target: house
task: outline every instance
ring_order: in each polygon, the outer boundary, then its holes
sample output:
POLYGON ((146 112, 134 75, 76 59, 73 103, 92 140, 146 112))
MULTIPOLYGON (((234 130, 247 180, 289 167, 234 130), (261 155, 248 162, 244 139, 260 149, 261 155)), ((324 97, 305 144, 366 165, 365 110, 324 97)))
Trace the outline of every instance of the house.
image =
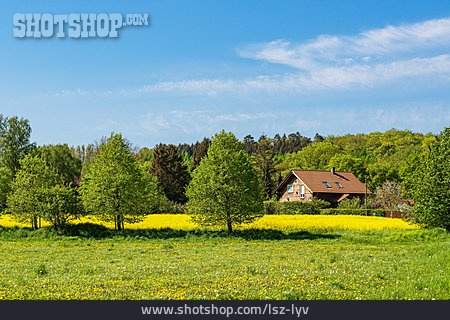
POLYGON ((306 170, 292 170, 284 179, 273 192, 279 201, 307 201, 313 199, 321 199, 329 202, 334 206, 344 199, 351 199, 358 196, 362 201, 366 195, 371 193, 362 182, 360 182, 351 172, 337 172, 333 166, 330 171, 306 170))

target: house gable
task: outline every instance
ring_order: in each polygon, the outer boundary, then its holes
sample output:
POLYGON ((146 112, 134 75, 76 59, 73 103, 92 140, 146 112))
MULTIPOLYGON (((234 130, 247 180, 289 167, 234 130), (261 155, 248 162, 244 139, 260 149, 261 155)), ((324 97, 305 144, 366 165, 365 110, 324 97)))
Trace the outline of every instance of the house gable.
POLYGON ((274 191, 274 193, 278 193, 278 197, 280 201, 292 201, 305 200, 309 200, 313 198, 313 193, 307 185, 296 175, 294 171, 291 171, 286 177, 274 191), (304 193, 302 193, 302 184, 304 187, 304 193))

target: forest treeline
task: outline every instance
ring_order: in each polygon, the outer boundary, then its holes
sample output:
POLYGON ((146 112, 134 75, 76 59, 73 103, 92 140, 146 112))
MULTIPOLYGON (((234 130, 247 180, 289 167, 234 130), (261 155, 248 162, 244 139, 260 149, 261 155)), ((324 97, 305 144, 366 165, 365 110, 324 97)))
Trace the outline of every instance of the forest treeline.
MULTIPOLYGON (((333 166, 339 171, 348 171, 353 173, 362 181, 366 181, 369 188, 374 190, 387 181, 398 182, 407 190, 411 175, 420 164, 420 159, 430 150, 430 146, 436 141, 437 136, 433 134, 414 133, 408 130, 391 129, 385 132, 374 132, 367 134, 350 134, 339 136, 323 136, 316 134, 313 139, 303 136, 298 132, 287 135, 276 134, 273 138, 263 135, 256 139, 250 135, 245 136, 241 141, 243 150, 250 155, 264 185, 266 199, 271 198, 271 192, 285 175, 291 170, 328 170, 333 166)), ((209 137, 191 144, 161 144, 151 147, 134 148, 134 154, 139 161, 144 163, 153 164, 156 170, 164 164, 159 163, 163 158, 167 167, 173 166, 173 173, 185 170, 190 173, 195 169, 206 154, 211 141, 209 137)), ((101 143, 96 143, 72 147, 73 154, 84 163, 89 163, 101 143)), ((186 179, 181 179, 181 185, 187 184, 186 179)), ((160 179, 165 179, 160 174, 160 179)), ((172 196, 172 200, 178 200, 172 196)))

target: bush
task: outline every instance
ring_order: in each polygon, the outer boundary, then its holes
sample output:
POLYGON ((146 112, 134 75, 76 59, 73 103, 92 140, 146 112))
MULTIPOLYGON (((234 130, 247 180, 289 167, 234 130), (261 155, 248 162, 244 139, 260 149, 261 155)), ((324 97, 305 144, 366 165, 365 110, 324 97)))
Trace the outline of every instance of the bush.
POLYGON ((271 200, 269 201, 264 201, 263 206, 263 214, 268 215, 272 215, 276 214, 276 201, 271 200))
MULTIPOLYGON (((366 210, 363 208, 356 209, 354 208, 343 209, 339 208, 327 208, 329 209, 324 209, 320 210, 320 214, 323 215, 358 215, 365 216, 366 214, 366 210)), ((367 209, 367 214, 369 216, 373 216, 384 217, 386 212, 382 209, 367 209)))
POLYGON ((318 199, 313 199, 309 201, 317 208, 320 209, 328 208, 330 207, 330 203, 324 200, 318 199))
POLYGON ((327 202, 320 200, 314 200, 306 202, 298 201, 289 201, 285 202, 269 201, 264 201, 264 214, 272 215, 275 214, 320 214, 320 207, 327 206, 327 202))
MULTIPOLYGON (((365 216, 366 212, 365 208, 327 208, 329 203, 322 200, 314 199, 311 201, 306 202, 298 201, 278 202, 273 200, 264 202, 264 214, 268 215, 285 214, 308 214, 312 215, 316 214, 327 215, 358 215, 365 216)), ((367 216, 375 216, 384 217, 386 212, 382 209, 367 209, 367 216)))
POLYGON ((168 200, 163 203, 161 207, 162 211, 157 213, 177 214, 184 214, 185 212, 185 205, 178 203, 173 202, 173 201, 168 200))
POLYGON ((344 199, 338 203, 340 204, 338 205, 339 209, 360 209, 361 207, 361 199, 360 199, 357 197, 356 197, 352 199, 344 199))

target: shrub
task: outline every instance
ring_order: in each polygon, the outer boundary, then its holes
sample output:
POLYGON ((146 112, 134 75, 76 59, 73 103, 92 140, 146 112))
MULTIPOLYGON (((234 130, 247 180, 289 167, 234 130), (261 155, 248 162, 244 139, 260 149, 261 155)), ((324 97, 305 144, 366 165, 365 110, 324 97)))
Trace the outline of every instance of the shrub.
MULTIPOLYGON (((320 210, 320 214, 323 215, 358 215, 365 216, 366 212, 365 208, 361 208, 357 209, 353 208, 344 209, 340 208, 327 208, 329 209, 324 209, 320 210)), ((367 215, 369 216, 373 216, 384 217, 386 212, 382 209, 367 209, 367 215)))
POLYGON ((185 205, 168 200, 166 200, 163 204, 161 209, 164 209, 159 213, 176 214, 181 214, 185 213, 185 205))
POLYGON ((352 199, 344 199, 338 203, 340 204, 338 205, 339 209, 360 209, 361 207, 361 200, 357 197, 356 197, 352 199))
POLYGON ((320 209, 328 208, 330 207, 330 203, 324 200, 318 199, 313 199, 309 201, 317 208, 320 209))
POLYGON ((285 202, 269 201, 264 201, 264 214, 320 214, 320 207, 326 205, 324 201, 317 200, 313 201, 306 202, 298 201, 289 201, 285 202))
POLYGON ((264 201, 263 206, 263 214, 268 215, 272 215, 276 214, 276 201, 271 200, 269 201, 264 201))

